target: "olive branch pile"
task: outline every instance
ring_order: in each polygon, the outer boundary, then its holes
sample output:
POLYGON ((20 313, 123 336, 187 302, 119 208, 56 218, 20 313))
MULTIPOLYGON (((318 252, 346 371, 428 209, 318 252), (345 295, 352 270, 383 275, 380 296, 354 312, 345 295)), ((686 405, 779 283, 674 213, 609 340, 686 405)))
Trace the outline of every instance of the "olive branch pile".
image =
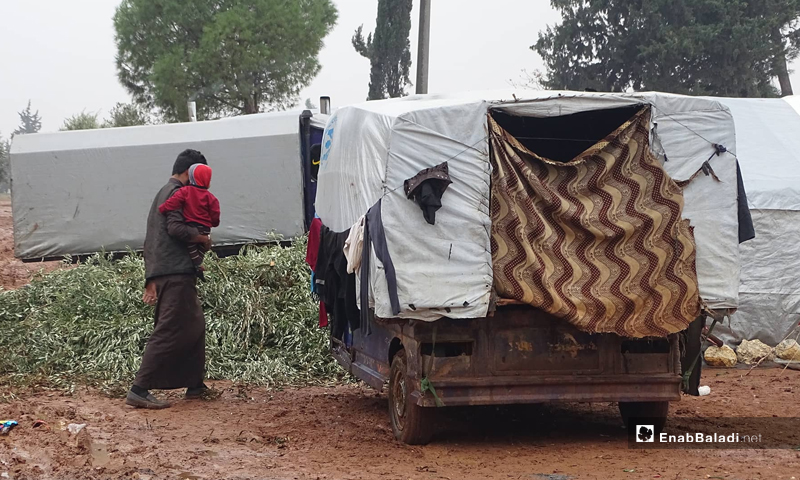
MULTIPOLYGON (((11 385, 68 388, 81 384, 96 386, 111 394, 121 394, 135 376, 147 338, 153 327, 153 310, 142 302, 144 267, 141 257, 131 254, 116 262, 100 254, 76 267, 38 276, 28 285, 16 291, 0 291, 0 382, 11 385)), ((198 285, 207 325, 206 338, 207 378, 225 379, 240 383, 273 387, 335 383, 343 379, 343 373, 328 354, 327 331, 318 328, 318 306, 311 296, 308 266, 304 263, 306 242, 301 240, 288 247, 246 247, 240 255, 221 259, 209 253, 204 263, 208 281, 198 285)))

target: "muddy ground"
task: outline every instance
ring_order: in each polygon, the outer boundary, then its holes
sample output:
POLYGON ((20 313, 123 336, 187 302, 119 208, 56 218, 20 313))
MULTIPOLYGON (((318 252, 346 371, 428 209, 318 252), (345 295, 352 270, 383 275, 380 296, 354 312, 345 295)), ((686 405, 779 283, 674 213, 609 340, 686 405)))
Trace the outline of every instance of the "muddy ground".
MULTIPOLYGON (((239 388, 223 381, 212 384, 223 394, 211 401, 183 401, 173 394, 174 407, 163 411, 140 411, 124 406, 123 402, 85 389, 74 392, 0 392, 0 420, 15 419, 20 425, 0 439, 0 479, 128 479, 151 480, 174 479, 332 480, 339 479, 453 480, 490 479, 739 479, 800 479, 800 429, 777 430, 790 448, 770 450, 632 450, 614 404, 525 406, 504 408, 440 409, 435 441, 420 448, 397 443, 389 427, 385 395, 361 386, 275 390, 239 388), (87 424, 76 436, 65 430, 71 424, 87 424)), ((702 418, 705 431, 732 422, 721 417, 800 418, 800 372, 777 368, 761 368, 744 377, 747 370, 704 370, 703 384, 712 387, 710 397, 687 397, 672 406, 668 431, 689 431, 702 418)), ((0 280, 7 289, 24 285, 39 268, 56 269, 58 264, 23 264, 14 260, 9 201, 0 198, 0 280)))
MULTIPOLYGON (((632 450, 613 404, 440 409, 439 433, 428 446, 412 447, 395 442, 388 423, 386 397, 362 386, 292 389, 282 391, 244 390, 219 381, 213 385, 224 393, 216 400, 188 401, 177 399, 171 410, 143 411, 124 407, 123 402, 81 390, 68 397, 61 393, 29 393, 0 406, 0 417, 16 418, 21 425, 0 439, 0 474, 12 479, 378 479, 618 479, 800 479, 800 452, 790 448, 775 450, 632 450), (60 429, 71 423, 88 425, 76 436, 60 429), (43 420, 47 424, 34 428, 35 420, 43 420)), ((800 417, 800 372, 764 367, 743 378, 745 370, 706 370, 705 381, 713 391, 707 397, 687 397, 672 406, 668 430, 691 428, 698 416, 707 418, 705 428, 712 428, 716 417, 800 417)), ((800 446, 800 431, 784 432, 789 445, 800 446)))

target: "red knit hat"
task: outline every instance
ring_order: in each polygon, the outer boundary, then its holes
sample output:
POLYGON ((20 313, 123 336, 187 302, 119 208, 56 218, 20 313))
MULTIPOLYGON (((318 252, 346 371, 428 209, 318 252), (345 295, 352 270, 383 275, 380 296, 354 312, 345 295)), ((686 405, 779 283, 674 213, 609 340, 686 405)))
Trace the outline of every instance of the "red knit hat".
POLYGON ((197 186, 207 188, 209 187, 212 175, 212 169, 206 165, 202 164, 195 164, 190 167, 189 171, 190 183, 197 186))

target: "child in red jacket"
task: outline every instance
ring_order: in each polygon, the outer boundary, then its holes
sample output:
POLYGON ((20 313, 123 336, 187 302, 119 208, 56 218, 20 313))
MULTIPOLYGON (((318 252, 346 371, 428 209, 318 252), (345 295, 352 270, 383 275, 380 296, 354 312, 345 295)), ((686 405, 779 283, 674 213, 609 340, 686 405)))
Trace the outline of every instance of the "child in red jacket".
MULTIPOLYGON (((200 235, 209 235, 211 229, 220 226, 220 206, 218 200, 209 190, 213 170, 205 164, 193 164, 189 170, 189 177, 190 185, 181 188, 177 191, 165 202, 159 206, 159 211, 162 215, 169 211, 182 210, 186 223, 198 229, 200 235)), ((198 277, 203 281, 204 277, 202 265, 205 249, 201 244, 189 244, 189 253, 196 268, 198 277)))

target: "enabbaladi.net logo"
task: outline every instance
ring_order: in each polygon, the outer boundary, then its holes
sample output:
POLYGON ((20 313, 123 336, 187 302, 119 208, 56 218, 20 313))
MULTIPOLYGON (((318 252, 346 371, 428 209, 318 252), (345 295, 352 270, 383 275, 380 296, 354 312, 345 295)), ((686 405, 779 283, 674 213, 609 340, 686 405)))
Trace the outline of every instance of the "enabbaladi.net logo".
POLYGON ((686 432, 678 434, 671 434, 664 432, 657 434, 654 425, 636 425, 636 443, 643 443, 682 444, 706 444, 710 445, 717 444, 759 444, 762 440, 762 434, 750 434, 730 433, 726 434, 695 432, 690 433, 686 432))
POLYGON ((707 417, 673 416, 668 419, 666 427, 662 429, 664 418, 643 418, 631 419, 627 431, 628 447, 634 449, 787 449, 800 452, 800 417, 707 417))

